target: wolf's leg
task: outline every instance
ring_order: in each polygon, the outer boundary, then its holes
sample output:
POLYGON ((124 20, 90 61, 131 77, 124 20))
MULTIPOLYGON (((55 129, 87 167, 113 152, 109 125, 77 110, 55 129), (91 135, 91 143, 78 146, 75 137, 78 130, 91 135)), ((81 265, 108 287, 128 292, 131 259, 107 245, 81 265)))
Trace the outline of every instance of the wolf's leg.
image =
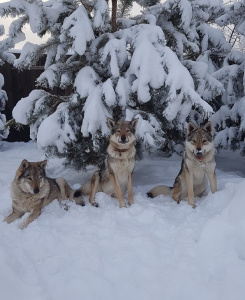
POLYGON ((196 206, 194 201, 194 197, 193 180, 193 173, 186 170, 185 173, 186 177, 185 175, 187 187, 188 199, 188 204, 192 206, 194 209, 196 206))
POLYGON ((133 196, 133 190, 132 177, 132 173, 130 173, 128 177, 128 204, 131 205, 134 203, 133 196))
POLYGON ((72 192, 72 190, 64 178, 56 178, 55 180, 59 187, 61 195, 61 200, 63 200, 70 199, 72 192))
POLYGON ((91 181, 91 189, 89 199, 90 204, 96 207, 99 207, 99 204, 95 202, 95 195, 98 189, 99 185, 100 176, 99 175, 99 171, 96 171, 93 175, 91 181))
POLYGON ((175 180, 175 182, 173 188, 171 192, 171 195, 173 199, 174 200, 179 204, 181 200, 181 198, 180 198, 182 190, 180 177, 178 175, 175 180))
POLYGON ((113 184, 114 190, 116 195, 119 202, 119 207, 122 208, 120 207, 125 207, 124 196, 120 187, 120 185, 117 178, 114 174, 110 174, 110 179, 113 184))
POLYGON ((29 216, 18 226, 21 229, 25 229, 28 225, 30 223, 38 217, 41 213, 41 207, 39 208, 33 209, 33 210, 29 216))
POLYGON ((209 173, 207 174, 209 179, 211 189, 212 193, 215 193, 217 190, 217 180, 215 170, 213 174, 211 173, 209 173))
POLYGON ((62 199, 59 200, 63 200, 68 199, 72 201, 74 200, 76 204, 83 206, 85 205, 85 204, 82 197, 82 191, 80 190, 78 190, 74 192, 72 188, 69 185, 64 178, 57 178, 56 181, 60 189, 62 199))
POLYGON ((172 192, 172 196, 173 200, 174 200, 179 204, 181 200, 180 198, 180 194, 181 194, 180 190, 176 189, 178 188, 173 188, 172 192))
POLYGON ((10 215, 3 220, 3 221, 8 223, 8 224, 16 220, 17 219, 22 217, 22 216, 26 213, 22 212, 13 211, 10 215))

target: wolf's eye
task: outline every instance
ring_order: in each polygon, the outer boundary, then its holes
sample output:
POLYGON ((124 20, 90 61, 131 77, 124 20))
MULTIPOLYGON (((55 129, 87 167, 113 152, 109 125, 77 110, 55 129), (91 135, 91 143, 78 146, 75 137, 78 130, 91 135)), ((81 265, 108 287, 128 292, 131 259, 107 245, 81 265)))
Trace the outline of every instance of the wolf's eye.
POLYGON ((120 130, 118 129, 115 131, 118 133, 120 133, 120 130))
POLYGON ((126 132, 128 133, 132 130, 129 129, 127 129, 126 132))
POLYGON ((203 143, 207 143, 208 141, 207 140, 203 140, 203 143))
POLYGON ((27 179, 31 181, 33 179, 31 177, 27 177, 27 179))

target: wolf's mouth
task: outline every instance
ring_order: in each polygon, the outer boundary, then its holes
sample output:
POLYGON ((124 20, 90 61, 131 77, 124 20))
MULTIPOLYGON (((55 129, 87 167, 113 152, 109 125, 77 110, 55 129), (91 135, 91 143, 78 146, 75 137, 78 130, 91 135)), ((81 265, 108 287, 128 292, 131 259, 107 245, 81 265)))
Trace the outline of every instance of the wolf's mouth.
POLYGON ((196 153, 195 156, 199 159, 203 158, 203 157, 202 153, 196 153))
POLYGON ((119 143, 124 144, 128 143, 130 141, 128 140, 118 140, 119 143))
POLYGON ((199 160, 203 160, 203 151, 201 150, 196 150, 194 153, 195 157, 199 160))

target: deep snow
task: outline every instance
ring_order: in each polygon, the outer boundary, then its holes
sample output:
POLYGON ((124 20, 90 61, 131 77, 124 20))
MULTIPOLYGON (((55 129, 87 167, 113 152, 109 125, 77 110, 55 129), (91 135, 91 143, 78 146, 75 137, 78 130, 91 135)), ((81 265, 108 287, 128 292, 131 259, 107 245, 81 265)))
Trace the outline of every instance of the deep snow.
MULTIPOLYGON (((135 204, 131 207, 120 209, 116 200, 102 193, 97 194, 96 201, 100 204, 100 208, 91 207, 86 196, 86 207, 81 207, 71 203, 67 212, 55 201, 43 209, 43 213, 23 231, 17 228, 20 219, 9 225, 0 221, 1 242, 0 247, 0 300, 58 300, 68 299, 77 300, 231 300, 245 300, 245 178, 244 159, 236 153, 222 152, 217 157, 218 192, 196 200, 197 208, 193 209, 184 200, 178 205, 168 197, 160 196, 154 199, 148 199, 145 194, 154 185, 163 183, 171 185, 179 171, 181 158, 177 156, 169 158, 147 158, 136 163, 134 182, 135 204)), ((23 158, 33 161, 42 160, 44 156, 34 143, 14 143, 0 142, 0 218, 2 219, 11 212, 10 185, 16 170, 23 158)), ((90 178, 94 168, 90 168, 87 173, 79 172, 63 167, 59 159, 49 159, 47 174, 51 177, 64 177, 75 189, 90 178)))

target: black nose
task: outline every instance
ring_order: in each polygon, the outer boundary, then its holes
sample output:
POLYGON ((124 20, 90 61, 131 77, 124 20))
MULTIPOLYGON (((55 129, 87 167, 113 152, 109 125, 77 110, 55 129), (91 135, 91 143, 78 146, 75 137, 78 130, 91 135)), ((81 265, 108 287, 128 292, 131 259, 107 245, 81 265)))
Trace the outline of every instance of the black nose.
POLYGON ((201 152, 203 150, 201 148, 197 148, 197 152, 201 152))
POLYGON ((35 188, 34 191, 35 194, 38 194, 39 192, 39 188, 35 188))
POLYGON ((126 136, 124 135, 121 136, 121 141, 124 142, 126 141, 126 136))

